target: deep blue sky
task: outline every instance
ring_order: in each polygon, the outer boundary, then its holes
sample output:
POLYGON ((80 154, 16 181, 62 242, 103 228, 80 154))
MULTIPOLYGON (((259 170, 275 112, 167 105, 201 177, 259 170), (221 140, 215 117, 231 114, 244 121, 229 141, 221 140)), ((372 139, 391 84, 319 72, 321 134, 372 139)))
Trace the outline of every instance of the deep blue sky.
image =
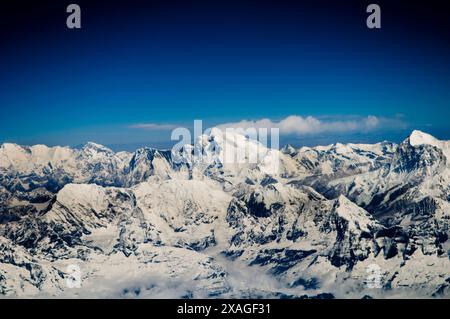
POLYGON ((160 143, 169 138, 169 132, 142 131, 126 128, 135 123, 166 123, 185 124, 200 118, 211 124, 267 117, 276 121, 291 114, 321 116, 375 115, 388 118, 400 116, 407 127, 401 131, 377 132, 375 138, 398 139, 411 127, 427 130, 441 138, 450 139, 450 57, 448 12, 440 0, 414 5, 409 1, 387 1, 378 1, 382 8, 382 30, 370 30, 365 26, 367 1, 290 1, 223 1, 196 2, 144 1, 50 1, 19 2, 12 7, 2 7, 0 67, 0 103, 1 111, 0 142, 10 141, 25 144, 41 143, 74 145, 91 140, 106 144, 160 143), (68 30, 65 25, 65 7, 72 2, 80 4, 82 11, 82 30, 68 30))

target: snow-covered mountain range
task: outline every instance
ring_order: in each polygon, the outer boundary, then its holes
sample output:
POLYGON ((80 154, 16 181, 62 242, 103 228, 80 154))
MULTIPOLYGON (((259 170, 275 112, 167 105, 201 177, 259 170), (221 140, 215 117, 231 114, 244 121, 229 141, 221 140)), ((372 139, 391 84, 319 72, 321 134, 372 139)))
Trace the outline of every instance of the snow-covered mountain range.
POLYGON ((210 134, 199 137, 194 144, 183 147, 176 162, 172 151, 143 148, 133 153, 117 152, 91 142, 81 148, 34 146, 28 147, 5 143, 0 148, 0 297, 50 297, 251 298, 277 298, 450 297, 449 229, 450 225, 450 141, 440 141, 423 132, 414 131, 401 143, 353 144, 295 148, 287 146, 279 151, 267 148, 242 136, 229 140, 212 130, 210 134), (256 163, 224 163, 224 150, 238 150, 248 144, 260 154, 256 163), (70 287, 74 268, 78 270, 81 288, 70 287), (204 162, 191 156, 196 149, 201 149, 204 162), (276 159, 279 164, 276 171, 271 168, 276 159))

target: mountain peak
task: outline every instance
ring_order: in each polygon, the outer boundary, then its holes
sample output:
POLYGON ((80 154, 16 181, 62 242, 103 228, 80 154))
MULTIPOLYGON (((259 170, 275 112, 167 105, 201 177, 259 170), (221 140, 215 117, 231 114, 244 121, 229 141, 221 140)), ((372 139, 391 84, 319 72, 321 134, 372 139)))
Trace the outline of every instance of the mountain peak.
POLYGON ((341 194, 336 200, 335 208, 335 212, 342 218, 348 221, 350 229, 359 229, 365 231, 370 231, 369 227, 374 228, 378 227, 377 223, 371 216, 368 212, 351 201, 345 196, 341 194))
POLYGON ((409 144, 414 147, 414 146, 425 145, 430 145, 435 147, 439 149, 443 152, 447 159, 450 159, 450 141, 446 140, 439 140, 431 135, 418 130, 414 130, 410 135, 408 138, 409 144))
POLYGON ((418 130, 413 130, 411 134, 410 134, 408 138, 410 146, 417 146, 421 145, 426 144, 434 146, 439 147, 440 141, 431 135, 418 130))
POLYGON ((0 148, 4 151, 12 151, 23 150, 23 149, 20 145, 13 143, 4 143, 0 145, 0 148))
POLYGON ((92 142, 88 142, 84 145, 83 149, 94 150, 99 152, 103 152, 112 153, 114 152, 110 149, 100 144, 99 144, 92 142))
POLYGON ((291 155, 297 152, 296 151, 296 150, 292 145, 288 144, 284 146, 281 150, 282 153, 285 154, 291 155))

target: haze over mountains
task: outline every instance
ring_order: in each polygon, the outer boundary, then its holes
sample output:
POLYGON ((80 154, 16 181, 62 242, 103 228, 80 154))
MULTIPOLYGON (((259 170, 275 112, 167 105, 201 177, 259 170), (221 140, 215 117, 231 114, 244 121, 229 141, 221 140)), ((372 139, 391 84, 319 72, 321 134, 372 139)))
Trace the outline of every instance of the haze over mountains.
POLYGON ((0 295, 10 297, 155 297, 196 298, 230 297, 249 298, 314 297, 319 298, 406 297, 450 297, 449 227, 450 223, 450 141, 441 141, 421 131, 414 131, 400 144, 385 142, 374 144, 334 144, 325 146, 294 148, 288 145, 279 151, 265 148, 256 142, 237 135, 237 143, 223 138, 213 130, 209 135, 199 137, 193 145, 186 145, 179 155, 182 160, 175 162, 171 151, 143 148, 133 152, 114 152, 101 145, 89 143, 78 149, 37 145, 28 147, 5 143, 0 148, 0 295), (222 161, 222 151, 232 148, 239 149, 251 144, 261 155, 257 163, 230 164, 222 161), (71 289, 66 285, 71 264, 81 269, 81 288, 71 289), (370 270, 378 268, 379 288, 370 288, 370 270), (200 161, 190 155, 196 147, 209 162, 200 161), (280 160, 278 170, 273 172, 274 159, 280 160))

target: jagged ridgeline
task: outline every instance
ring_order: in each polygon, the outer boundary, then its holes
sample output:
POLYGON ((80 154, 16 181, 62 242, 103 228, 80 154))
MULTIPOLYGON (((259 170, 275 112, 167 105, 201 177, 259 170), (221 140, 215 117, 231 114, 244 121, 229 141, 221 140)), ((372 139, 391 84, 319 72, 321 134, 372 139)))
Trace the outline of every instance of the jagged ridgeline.
POLYGON ((206 164, 188 159, 177 163, 172 162, 171 152, 144 148, 133 153, 117 152, 91 142, 78 149, 38 145, 30 147, 4 143, 0 149, 0 297, 81 297, 269 298, 450 297, 449 229, 450 217, 450 142, 440 141, 420 131, 415 131, 402 143, 353 144, 295 148, 286 145, 281 151, 265 149, 258 163, 225 166, 220 160, 220 150, 243 146, 212 134, 200 139, 206 156, 214 159, 206 164), (279 157, 279 170, 275 175, 267 166, 273 156, 279 157), (71 289, 72 269, 78 270, 80 288, 71 289))

